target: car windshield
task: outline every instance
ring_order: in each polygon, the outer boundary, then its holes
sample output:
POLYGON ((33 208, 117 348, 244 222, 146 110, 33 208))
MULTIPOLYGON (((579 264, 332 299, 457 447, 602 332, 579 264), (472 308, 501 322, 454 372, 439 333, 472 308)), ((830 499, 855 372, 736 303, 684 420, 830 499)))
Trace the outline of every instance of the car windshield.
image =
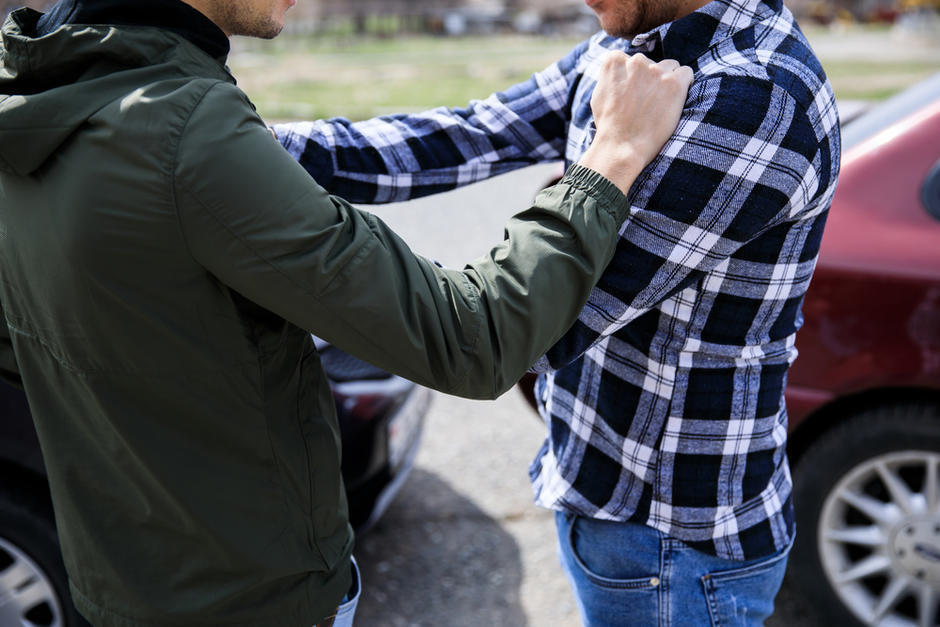
POLYGON ((940 72, 900 93, 849 122, 842 129, 842 146, 843 152, 847 150, 928 104, 940 99, 940 72))

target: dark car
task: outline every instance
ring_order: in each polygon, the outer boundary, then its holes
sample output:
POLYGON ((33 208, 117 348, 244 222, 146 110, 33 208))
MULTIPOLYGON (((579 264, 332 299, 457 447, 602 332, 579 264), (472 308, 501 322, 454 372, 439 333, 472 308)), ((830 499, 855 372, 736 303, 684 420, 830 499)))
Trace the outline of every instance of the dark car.
MULTIPOLYGON (((51 502, 40 450, 25 395, 18 389, 0 381, 0 552, 0 627, 73 627, 86 624, 75 612, 70 599, 56 535, 51 502)), ((351 523, 362 532, 377 520, 407 476, 416 455, 431 395, 429 390, 370 365, 330 345, 317 341, 321 359, 330 381, 342 431, 343 459, 342 470, 349 502, 351 523)))
POLYGON ((820 616, 837 625, 931 626, 938 624, 940 596, 940 78, 939 74, 873 109, 844 126, 842 168, 813 281, 803 305, 805 324, 797 336, 798 358, 789 372, 787 395, 798 538, 790 561, 789 580, 820 616))

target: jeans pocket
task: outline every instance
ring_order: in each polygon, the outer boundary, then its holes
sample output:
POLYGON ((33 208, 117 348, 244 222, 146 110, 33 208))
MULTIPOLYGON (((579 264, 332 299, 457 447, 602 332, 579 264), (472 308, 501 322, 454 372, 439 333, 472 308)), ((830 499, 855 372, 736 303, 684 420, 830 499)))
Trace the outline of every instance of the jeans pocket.
POLYGON ((737 568, 722 570, 706 574, 701 578, 707 600, 711 624, 716 627, 737 626, 745 627, 760 626, 773 613, 775 597, 780 588, 785 573, 790 547, 790 546, 765 559, 747 563, 737 568))
POLYGON ((613 523, 568 515, 563 520, 560 537, 562 563, 574 589, 583 624, 588 627, 620 627, 624 625, 654 625, 659 623, 661 562, 659 537, 654 530, 647 530, 654 536, 651 543, 636 536, 648 534, 646 529, 626 523, 613 523))
POLYGON ((596 585, 618 589, 655 590, 659 584, 661 567, 659 539, 656 532, 637 525, 635 531, 632 523, 611 522, 576 516, 572 516, 568 538, 568 549, 572 559, 586 578, 596 585), (650 535, 653 541, 645 542, 636 537, 637 533, 650 535))

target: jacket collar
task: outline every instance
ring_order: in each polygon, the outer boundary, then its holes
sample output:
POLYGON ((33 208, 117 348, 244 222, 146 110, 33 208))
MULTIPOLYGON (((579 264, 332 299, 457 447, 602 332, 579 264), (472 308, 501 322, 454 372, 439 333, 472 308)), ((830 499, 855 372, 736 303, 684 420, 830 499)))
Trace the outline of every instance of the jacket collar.
MULTIPOLYGON (((181 77, 202 78, 235 83, 220 60, 208 55, 181 35, 168 29, 100 24, 64 24, 46 36, 36 37, 40 14, 27 7, 13 11, 0 28, 0 172, 12 172, 22 176, 35 172, 81 128, 107 104, 129 97, 128 84, 138 86, 181 77)), ((4 195, 0 184, 0 205, 4 195)))
POLYGON ((200 12, 180 0, 59 0, 51 10, 40 18, 37 27, 37 35, 41 36, 49 34, 64 24, 101 24, 131 26, 146 26, 167 29, 182 36, 214 58, 224 59, 230 50, 229 41, 225 34, 210 20, 200 12))

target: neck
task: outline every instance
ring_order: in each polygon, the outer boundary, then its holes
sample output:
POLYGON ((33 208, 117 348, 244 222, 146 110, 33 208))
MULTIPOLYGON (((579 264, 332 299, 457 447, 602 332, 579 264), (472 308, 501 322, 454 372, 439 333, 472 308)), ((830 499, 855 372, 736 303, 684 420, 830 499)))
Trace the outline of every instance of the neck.
POLYGON ((200 13, 215 24, 227 37, 231 37, 232 33, 223 25, 217 17, 212 0, 181 0, 200 13))
POLYGON ((712 0, 679 0, 676 5, 677 11, 676 20, 686 16, 703 7, 712 0))

